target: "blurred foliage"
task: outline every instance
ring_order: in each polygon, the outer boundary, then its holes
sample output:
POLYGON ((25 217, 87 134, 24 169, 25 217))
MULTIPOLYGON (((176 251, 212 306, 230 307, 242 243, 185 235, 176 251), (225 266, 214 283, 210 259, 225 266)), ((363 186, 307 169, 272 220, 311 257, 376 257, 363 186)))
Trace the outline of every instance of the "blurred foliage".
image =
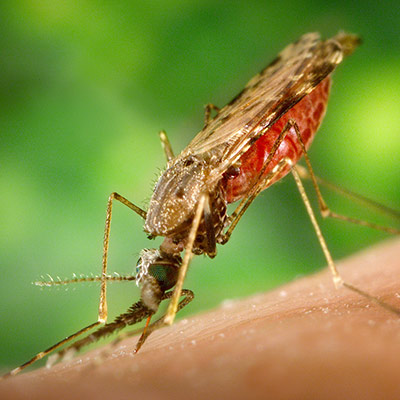
MULTIPOLYGON (((114 190, 145 208, 152 191, 152 187, 165 162, 156 133, 162 129, 167 131, 176 152, 180 151, 202 127, 204 103, 222 105, 231 99, 251 77, 275 57, 282 48, 305 32, 319 31, 327 38, 342 29, 361 34, 365 44, 336 71, 328 114, 310 153, 316 170, 322 176, 396 208, 400 198, 398 164, 400 151, 398 106, 400 53, 398 4, 393 1, 380 2, 336 1, 334 7, 325 2, 283 0, 279 2, 241 1, 105 1, 16 0, 0 2, 0 141, 1 225, 0 242, 1 266, 0 365, 15 366, 60 339, 96 319, 98 290, 96 285, 70 287, 66 290, 40 290, 30 284, 44 274, 66 277, 100 272, 103 230, 107 197, 114 190)), ((196 291, 196 300, 182 315, 218 305, 222 300, 262 291, 325 266, 324 259, 292 179, 288 178, 261 195, 248 211, 228 244, 219 248, 219 255, 214 261, 198 256, 192 264, 185 286, 196 291)), ((116 203, 111 238, 110 271, 132 273, 141 248, 151 246, 142 230, 142 221, 130 211, 116 203)), ((338 259, 385 237, 379 233, 333 221, 323 221, 322 226, 334 257, 338 259)), ((111 318, 138 299, 139 291, 133 284, 113 284, 109 292, 111 318)), ((371 213, 327 193, 328 202, 336 210, 371 218, 371 213)))

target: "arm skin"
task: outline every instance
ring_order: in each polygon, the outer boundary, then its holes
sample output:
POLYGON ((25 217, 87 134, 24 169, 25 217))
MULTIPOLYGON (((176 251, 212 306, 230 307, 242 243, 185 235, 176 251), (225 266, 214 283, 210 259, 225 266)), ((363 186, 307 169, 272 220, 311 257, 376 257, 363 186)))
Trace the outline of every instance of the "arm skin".
MULTIPOLYGON (((113 348, 108 346, 77 356, 73 360, 59 364, 50 369, 41 369, 0 382, 0 399, 100 398, 115 399, 129 398, 136 399, 270 398, 275 399, 400 399, 400 318, 345 289, 335 290, 328 271, 324 271, 298 280, 274 291, 242 300, 226 302, 217 309, 176 323, 172 327, 155 332, 137 355, 131 354, 138 337, 126 339, 113 348), (98 356, 106 351, 108 355, 103 359, 98 356)), ((370 248, 337 264, 344 278, 400 309, 400 239, 393 239, 370 248)))

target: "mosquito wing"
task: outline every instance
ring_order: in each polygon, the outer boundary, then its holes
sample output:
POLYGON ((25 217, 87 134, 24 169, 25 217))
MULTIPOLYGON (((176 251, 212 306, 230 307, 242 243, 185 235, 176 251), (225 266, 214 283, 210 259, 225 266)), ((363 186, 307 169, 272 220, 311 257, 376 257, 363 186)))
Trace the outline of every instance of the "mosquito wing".
POLYGON ((229 166, 236 162, 245 151, 275 122, 292 107, 315 88, 321 81, 331 73, 342 60, 344 55, 350 54, 359 43, 359 39, 354 35, 340 33, 331 39, 322 42, 318 33, 309 33, 304 35, 296 42, 286 47, 270 65, 249 81, 245 88, 212 119, 183 151, 178 158, 193 155, 204 158, 214 167, 212 176, 218 180, 229 166))

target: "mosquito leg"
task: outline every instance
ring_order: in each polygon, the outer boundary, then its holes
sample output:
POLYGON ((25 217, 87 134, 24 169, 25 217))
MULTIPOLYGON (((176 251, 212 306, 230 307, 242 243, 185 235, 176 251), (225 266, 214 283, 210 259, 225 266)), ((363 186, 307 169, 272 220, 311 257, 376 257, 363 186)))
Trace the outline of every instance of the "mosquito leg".
POLYGON ((294 178, 307 211, 326 259, 330 270, 332 274, 334 285, 335 283, 336 288, 343 286, 377 304, 387 310, 400 316, 400 310, 397 309, 364 291, 344 281, 340 275, 333 260, 323 235, 317 221, 309 200, 296 168, 289 159, 286 159, 287 163, 291 166, 294 178))
POLYGON ((327 205, 322 196, 315 174, 314 174, 308 154, 301 136, 299 128, 297 124, 294 120, 287 121, 293 126, 296 132, 297 137, 301 146, 305 161, 315 190, 317 195, 319 207, 321 214, 324 218, 328 217, 338 219, 367 227, 386 232, 392 234, 400 234, 400 230, 393 228, 379 225, 366 221, 354 218, 336 213, 330 210, 327 205))
POLYGON ((136 213, 141 217, 146 220, 147 212, 142 209, 134 204, 124 197, 119 194, 115 192, 114 192, 112 193, 111 193, 108 200, 107 215, 108 217, 108 212, 110 208, 111 211, 112 206, 112 202, 114 199, 117 200, 129 208, 136 213), (111 202, 111 207, 110 205, 111 202))
POLYGON ((171 161, 174 157, 174 154, 170 143, 166 133, 163 129, 162 131, 159 132, 159 134, 161 142, 167 161, 167 162, 171 161))
POLYGON ((101 322, 97 321, 85 327, 64 339, 55 344, 43 351, 37 354, 31 359, 3 376, 1 378, 6 378, 17 374, 27 367, 31 365, 35 362, 43 358, 56 349, 69 342, 84 333, 97 326, 101 324, 101 322))
MULTIPOLYGON (((400 211, 394 209, 386 206, 375 201, 371 199, 345 188, 341 187, 318 176, 314 175, 317 183, 328 188, 351 200, 356 201, 363 204, 368 207, 373 208, 377 211, 381 213, 396 219, 400 220, 400 211)), ((297 164, 296 167, 300 177, 303 179, 312 179, 310 173, 306 167, 297 164)))
POLYGON ((211 103, 209 103, 205 106, 204 119, 205 125, 207 125, 210 121, 212 119, 211 117, 211 113, 213 110, 217 112, 217 114, 220 110, 220 108, 211 103))
POLYGON ((107 309, 106 294, 107 272, 107 262, 109 246, 110 231, 111 225, 112 208, 113 200, 117 200, 128 207, 139 215, 145 219, 146 217, 146 212, 137 206, 132 203, 124 197, 113 191, 110 195, 108 200, 104 233, 103 248, 102 271, 101 278, 100 297, 99 306, 98 319, 101 323, 105 323, 107 319, 107 309))
POLYGON ((162 324, 167 325, 172 325, 177 311, 178 307, 179 300, 181 296, 183 283, 187 272, 188 267, 193 256, 192 250, 193 246, 204 209, 206 200, 208 202, 208 195, 204 192, 200 197, 193 220, 192 225, 190 230, 185 248, 185 252, 183 260, 181 265, 179 269, 179 273, 176 285, 175 285, 171 299, 165 316, 162 320, 162 324))
MULTIPOLYGON (((310 203, 296 168, 293 164, 290 159, 284 157, 264 179, 259 182, 255 190, 252 190, 252 195, 248 197, 245 206, 238 212, 236 222, 241 217, 248 206, 261 191, 267 186, 274 177, 278 175, 288 166, 290 167, 312 223, 318 239, 328 264, 330 270, 332 274, 334 283, 337 288, 343 286, 379 305, 385 309, 400 316, 400 311, 366 292, 344 281, 340 275, 333 260, 323 235, 318 224, 310 203)), ((231 233, 234 227, 233 227, 229 233, 231 233)))
MULTIPOLYGON (((273 145, 261 171, 260 171, 258 180, 254 183, 253 188, 249 190, 248 194, 240 203, 231 215, 230 218, 230 224, 227 231, 218 240, 219 243, 224 244, 228 241, 239 220, 256 196, 254 193, 259 193, 271 182, 272 178, 268 180, 263 180, 267 183, 262 183, 264 174, 282 141, 283 141, 288 131, 293 127, 294 127, 306 161, 309 172, 307 173, 312 180, 317 194, 320 209, 323 217, 330 217, 348 221, 357 224, 384 231, 388 233, 396 234, 400 233, 398 229, 378 225, 365 221, 341 215, 330 211, 322 197, 320 190, 318 186, 317 179, 312 169, 306 148, 301 138, 300 131, 297 124, 294 120, 289 120, 284 127, 273 145)), ((399 214, 395 211, 378 206, 378 208, 383 209, 383 211, 396 216, 399 214)), ((265 132, 260 132, 258 137, 262 136, 265 132)), ((367 199, 363 198, 360 200, 371 202, 367 199)), ((304 168, 300 167, 303 174, 304 174, 304 168)), ((371 205, 376 207, 376 203, 371 205)))

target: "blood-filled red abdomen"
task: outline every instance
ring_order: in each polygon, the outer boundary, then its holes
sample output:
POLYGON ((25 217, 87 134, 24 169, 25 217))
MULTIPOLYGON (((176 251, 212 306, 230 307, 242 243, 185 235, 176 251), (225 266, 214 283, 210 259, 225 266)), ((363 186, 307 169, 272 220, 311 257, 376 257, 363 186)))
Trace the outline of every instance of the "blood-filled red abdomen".
MULTIPOLYGON (((325 114, 331 81, 328 76, 309 94, 306 96, 277 121, 267 132, 267 133, 259 138, 246 153, 244 153, 240 159, 240 170, 238 175, 225 177, 226 193, 226 199, 228 203, 236 201, 244 197, 255 183, 272 147, 280 133, 289 119, 295 120, 300 130, 302 139, 308 150, 325 114)), ((302 150, 293 126, 283 140, 271 162, 266 170, 264 175, 268 174, 282 158, 287 157, 295 164, 302 157, 302 150)), ((290 171, 288 166, 276 177, 264 189, 283 177, 290 171)))

